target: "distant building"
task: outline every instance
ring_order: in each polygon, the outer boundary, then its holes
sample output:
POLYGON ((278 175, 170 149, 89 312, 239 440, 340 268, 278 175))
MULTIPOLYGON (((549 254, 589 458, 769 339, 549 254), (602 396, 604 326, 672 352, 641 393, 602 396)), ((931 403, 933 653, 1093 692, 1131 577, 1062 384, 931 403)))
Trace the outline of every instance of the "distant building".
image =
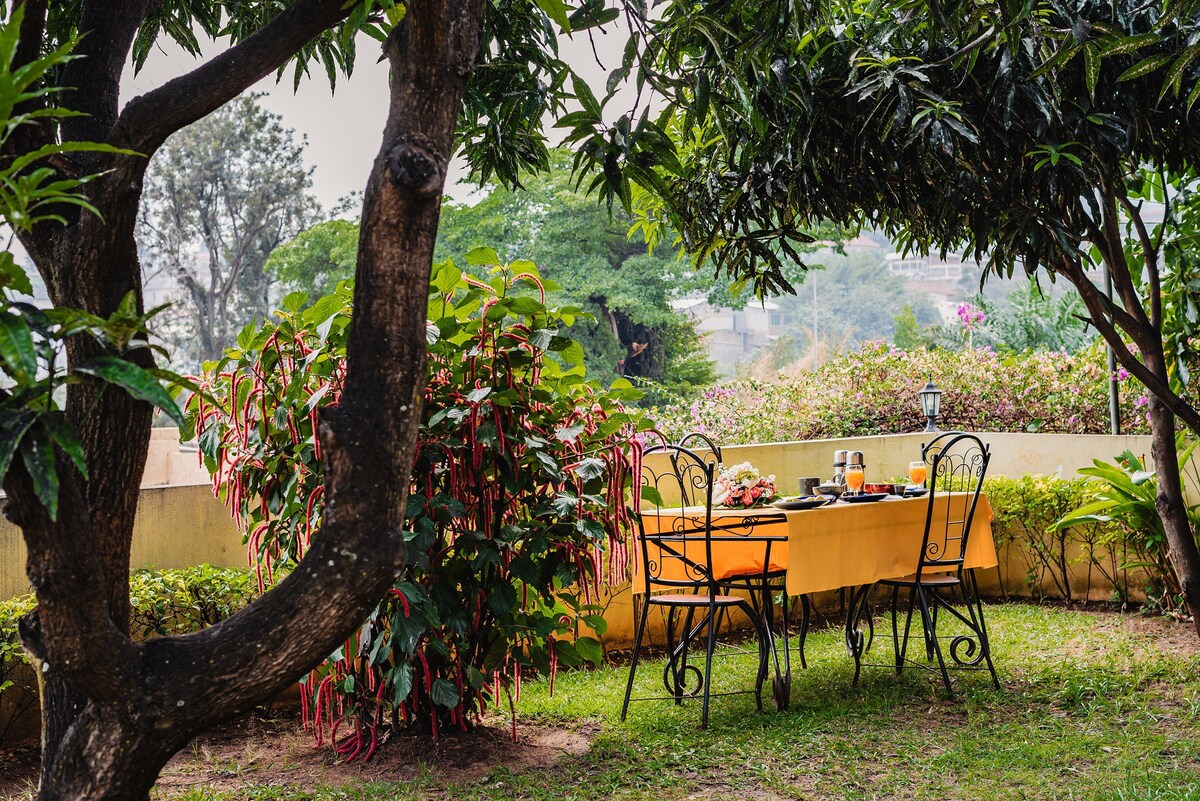
POLYGON ((885 256, 885 263, 890 275, 901 277, 907 280, 921 283, 956 282, 963 277, 963 263, 961 257, 953 254, 948 254, 944 260, 933 256, 905 256, 893 252, 885 256))
POLYGON ((752 300, 742 309, 711 306, 704 297, 691 297, 671 301, 673 310, 684 314, 694 321, 697 333, 701 335, 706 351, 722 374, 731 374, 739 363, 749 360, 759 349, 772 343, 794 322, 793 314, 784 313, 777 304, 769 301, 762 305, 752 300))

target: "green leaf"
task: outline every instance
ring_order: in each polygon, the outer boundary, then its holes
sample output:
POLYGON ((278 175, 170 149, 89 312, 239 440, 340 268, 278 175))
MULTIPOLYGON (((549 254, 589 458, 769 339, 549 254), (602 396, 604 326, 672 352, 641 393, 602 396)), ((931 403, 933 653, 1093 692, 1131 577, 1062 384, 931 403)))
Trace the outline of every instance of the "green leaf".
POLYGON ((1172 56, 1169 54, 1159 54, 1145 59, 1126 70, 1117 78, 1117 82, 1122 82, 1142 77, 1156 70, 1171 61, 1172 56))
POLYGON ((34 486, 35 493, 52 520, 57 520, 60 481, 55 463, 56 459, 56 452, 49 438, 35 430, 23 438, 21 446, 22 459, 34 486))
POLYGON ((580 461, 572 470, 582 479, 586 481, 602 476, 607 468, 607 465, 604 460, 594 457, 590 457, 580 461))
POLYGON ((602 106, 597 100, 591 89, 585 80, 577 76, 573 76, 572 84, 576 98, 578 99, 583 108, 593 119, 599 121, 602 117, 602 106))
POLYGON ((0 254, 0 290, 9 289, 21 295, 33 295, 32 283, 23 269, 17 264, 11 252, 3 250, 0 254))
POLYGON ((57 411, 51 411, 40 416, 41 422, 51 439, 69 458, 83 477, 88 478, 87 466, 83 448, 74 431, 63 414, 57 411))
POLYGON ((466 254, 465 258, 469 265, 478 267, 499 265, 502 263, 497 253, 493 248, 485 246, 481 246, 473 249, 466 254))
POLYGON ((1097 48, 1092 44, 1088 44, 1083 48, 1085 76, 1085 82, 1089 96, 1094 100, 1095 94, 1095 88, 1099 76, 1101 59, 1100 59, 1097 48))
POLYGON ((32 335, 28 325, 21 316, 4 311, 0 313, 0 356, 7 366, 7 372, 21 385, 31 384, 35 379, 37 371, 37 356, 32 335))
POLYGON ((6 410, 0 417, 0 481, 5 477, 12 460, 25 434, 37 419, 37 413, 27 409, 20 409, 13 411, 6 410))
POLYGON ((557 24, 563 33, 570 33, 571 27, 566 6, 562 0, 535 0, 537 6, 552 20, 557 24))
POLYGON ((454 709, 459 703, 460 697, 457 688, 454 683, 442 678, 437 678, 432 684, 430 695, 435 704, 446 709, 454 709))
POLYGON ((1145 33, 1116 39, 1103 46, 1100 50, 1100 55, 1105 57, 1130 53, 1146 45, 1158 42, 1162 37, 1156 33, 1145 33))
POLYGON ((603 650, 600 642, 596 639, 592 637, 579 637, 574 642, 575 648, 580 657, 584 660, 598 666, 602 664, 603 660, 603 650))
POLYGON ((96 377, 122 388, 136 398, 150 403, 163 411, 181 427, 186 426, 186 420, 182 412, 166 390, 152 374, 129 361, 115 357, 96 357, 76 367, 74 371, 96 377))
POLYGON ((403 662, 391 670, 390 677, 394 703, 398 705, 406 701, 411 693, 413 681, 413 668, 411 663, 403 662))
POLYGON ((641 498, 643 502, 658 507, 664 507, 665 503, 660 493, 656 488, 649 486, 643 486, 641 489, 641 498))

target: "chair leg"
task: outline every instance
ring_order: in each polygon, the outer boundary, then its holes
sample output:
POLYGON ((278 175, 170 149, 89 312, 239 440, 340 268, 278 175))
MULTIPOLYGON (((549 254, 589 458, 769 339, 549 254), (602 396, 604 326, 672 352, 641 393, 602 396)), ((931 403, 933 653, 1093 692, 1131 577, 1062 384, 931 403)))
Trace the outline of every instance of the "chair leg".
POLYGON ((706 653, 703 695, 702 718, 701 729, 707 729, 710 699, 712 658, 715 649, 716 625, 716 607, 715 602, 709 605, 709 619, 706 653))
MULTIPOLYGON (((953 691, 943 655, 941 650, 929 605, 923 588, 918 584, 916 590, 922 614, 922 621, 926 628, 926 635, 927 649, 931 649, 936 656, 948 696, 954 697, 953 691)), ((940 601, 935 594, 935 605, 940 601)))
POLYGON ((914 611, 917 607, 916 594, 916 587, 910 587, 904 634, 901 645, 900 658, 900 665, 902 670, 903 664, 907 657, 907 648, 911 634, 911 627, 914 611))
POLYGON ((898 603, 899 585, 893 585, 890 607, 893 638, 893 644, 895 669, 897 676, 901 675, 903 662, 900 643, 898 625, 898 603))
POLYGON ((972 617, 977 620, 980 643, 995 689, 999 690, 1001 687, 992 658, 990 646, 990 641, 986 627, 982 602, 979 594, 975 570, 971 569, 967 573, 967 581, 963 582, 963 590, 965 597, 969 590, 970 596, 965 598, 968 608, 972 610, 972 617))
POLYGON ((642 607, 642 613, 637 628, 627 684, 621 715, 621 722, 625 721, 630 701, 634 679, 649 611, 649 595, 646 595, 646 600, 642 607))

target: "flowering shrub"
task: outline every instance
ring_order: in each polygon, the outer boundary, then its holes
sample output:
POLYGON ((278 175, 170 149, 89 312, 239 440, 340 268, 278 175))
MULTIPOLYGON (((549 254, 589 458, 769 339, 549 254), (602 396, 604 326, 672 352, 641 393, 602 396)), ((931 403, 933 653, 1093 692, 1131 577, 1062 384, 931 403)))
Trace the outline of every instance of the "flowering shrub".
POLYGON ((967 301, 958 305, 956 313, 964 330, 968 332, 972 330, 986 320, 987 316, 984 310, 975 306, 967 301))
POLYGON ((774 475, 763 477, 759 471, 746 461, 722 471, 717 478, 713 501, 716 504, 728 507, 743 507, 747 508, 767 504, 779 497, 774 475))
MULTIPOLYGON (((407 722, 433 734, 446 725, 462 727, 519 685, 522 675, 555 675, 556 668, 601 660, 599 640, 581 633, 580 622, 601 634, 605 623, 589 600, 603 572, 620 581, 628 564, 624 548, 629 523, 625 495, 632 469, 624 447, 640 422, 619 403, 640 396, 627 381, 605 391, 585 379, 582 347, 562 333, 579 310, 547 308, 532 263, 502 267, 491 248, 468 253, 468 263, 492 272, 487 282, 469 278, 450 261, 435 266, 428 310, 428 373, 408 507, 408 565, 372 616, 303 684, 304 718, 318 742, 332 740, 346 761, 374 753, 382 728, 407 722)), ((219 492, 244 527, 251 557, 269 573, 298 561, 322 521, 322 461, 314 430, 318 407, 339 402, 344 374, 351 291, 347 284, 307 308, 303 296, 286 298, 277 322, 247 332, 202 381, 218 405, 193 397, 201 451, 219 492)))
MULTIPOLYGON (((691 431, 705 432, 724 445, 922 431, 926 425, 917 394, 930 377, 943 391, 939 426, 966 430, 1012 432, 1106 433, 1109 429, 1107 392, 1109 379, 1103 347, 1097 345, 1078 353, 1040 352, 1004 357, 987 348, 958 350, 900 350, 882 341, 864 342, 859 352, 845 354, 826 363, 815 373, 775 382, 740 380, 709 388, 699 398, 651 410, 661 429, 674 438, 691 431)), ((1144 390, 1120 371, 1122 430, 1128 433, 1147 433, 1144 390)))

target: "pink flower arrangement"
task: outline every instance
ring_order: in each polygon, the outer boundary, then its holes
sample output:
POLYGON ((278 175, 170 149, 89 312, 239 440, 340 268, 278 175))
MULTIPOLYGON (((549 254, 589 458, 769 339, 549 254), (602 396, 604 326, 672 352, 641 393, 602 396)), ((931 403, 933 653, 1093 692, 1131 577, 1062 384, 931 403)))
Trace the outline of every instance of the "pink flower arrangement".
POLYGON ((713 502, 717 505, 734 508, 748 508, 768 504, 779 497, 774 475, 764 476, 747 461, 721 471, 717 479, 714 491, 713 502))

